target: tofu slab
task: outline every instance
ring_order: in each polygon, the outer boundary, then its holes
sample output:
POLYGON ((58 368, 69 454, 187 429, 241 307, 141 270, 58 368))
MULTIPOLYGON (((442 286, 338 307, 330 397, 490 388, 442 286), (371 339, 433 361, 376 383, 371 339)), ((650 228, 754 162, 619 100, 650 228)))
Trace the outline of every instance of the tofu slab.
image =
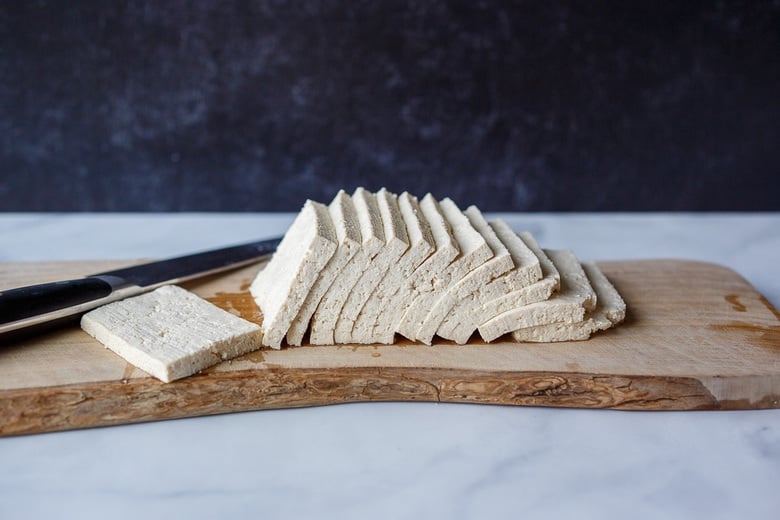
POLYGON ((359 228, 361 233, 361 245, 336 278, 320 301, 311 319, 310 326, 310 343, 316 345, 329 345, 334 344, 334 332, 343 307, 355 285, 363 274, 368 268, 372 260, 385 245, 383 226, 379 215, 368 210, 368 205, 373 195, 362 188, 357 188, 351 198, 355 209, 354 213, 345 213, 343 217, 352 219, 349 225, 359 228))
POLYGON ((151 292, 109 304, 86 313, 81 320, 81 328, 108 348, 132 364, 164 382, 168 382, 185 377, 225 360, 259 349, 261 345, 262 334, 260 326, 236 316, 177 286, 163 286, 151 292))
POLYGON ((327 207, 317 202, 307 201, 281 242, 275 253, 264 269, 260 271, 250 287, 250 291, 263 313, 263 345, 278 349, 320 273, 333 255, 337 247, 336 233, 327 207))
POLYGON ((371 338, 370 343, 380 343, 389 344, 393 342, 395 332, 392 328, 392 316, 398 302, 397 295, 404 293, 400 289, 412 274, 435 250, 435 242, 429 224, 422 214, 416 197, 404 192, 397 199, 398 205, 406 230, 409 243, 409 247, 394 266, 388 270, 374 292, 364 306, 353 326, 352 342, 357 342, 360 337, 367 336, 371 338))
POLYGON ((576 256, 570 251, 545 250, 547 254, 561 275, 560 291, 548 300, 514 308, 499 315, 478 326, 478 330, 484 341, 490 342, 507 333, 522 328, 561 322, 568 323, 574 323, 583 320, 586 312, 592 310, 596 304, 596 295, 576 256))
POLYGON ((595 309, 582 321, 573 323, 554 323, 532 327, 523 328, 512 332, 512 338, 517 341, 526 342, 552 342, 586 340, 595 332, 608 329, 624 320, 626 312, 626 305, 616 289, 601 271, 595 263, 583 262, 582 266, 596 294, 597 302, 595 309))
POLYGON ((439 204, 431 197, 432 202, 424 199, 423 203, 434 208, 434 212, 438 212, 451 230, 460 251, 459 255, 440 273, 436 273, 433 278, 428 282, 432 284, 431 290, 419 293, 406 310, 404 315, 398 327, 397 332, 412 340, 417 340, 417 332, 422 325, 426 316, 435 303, 451 285, 459 281, 472 270, 492 257, 493 253, 483 236, 473 227, 468 219, 453 201, 447 198, 442 200, 439 204))
POLYGON ((373 343, 372 328, 354 329, 354 325, 360 313, 367 302, 385 276, 391 266, 393 267, 409 247, 409 241, 405 223, 401 214, 396 195, 382 189, 376 195, 367 193, 364 199, 365 210, 372 214, 380 219, 384 233, 385 245, 374 257, 368 268, 364 271, 350 293, 341 310, 334 332, 334 342, 339 344, 348 343, 373 343))
MULTIPOLYGON (((435 302, 416 334, 417 340, 430 345, 433 338, 442 322, 456 304, 468 299, 476 300, 475 291, 489 284, 494 280, 504 274, 514 270, 515 264, 509 251, 486 220, 476 206, 470 206, 463 213, 477 232, 482 236, 492 252, 492 257, 470 271, 460 279, 451 284, 435 302)), ((531 277, 523 276, 522 284, 527 285, 531 277)))
POLYGON ((289 345, 300 346, 307 330, 312 316, 323 297, 361 246, 361 235, 353 203, 350 197, 344 190, 340 190, 328 207, 329 212, 335 229, 337 241, 337 248, 334 254, 319 274, 317 280, 307 295, 301 308, 287 333, 286 339, 289 345))
POLYGON ((486 322, 502 313, 517 307, 546 300, 559 288, 561 275, 530 233, 515 234, 503 221, 495 221, 490 224, 493 229, 512 255, 516 268, 476 291, 476 298, 465 298, 454 307, 439 327, 437 334, 443 338, 452 340, 459 344, 465 344, 477 329, 478 325, 486 322), (542 279, 528 283, 540 274, 542 279))

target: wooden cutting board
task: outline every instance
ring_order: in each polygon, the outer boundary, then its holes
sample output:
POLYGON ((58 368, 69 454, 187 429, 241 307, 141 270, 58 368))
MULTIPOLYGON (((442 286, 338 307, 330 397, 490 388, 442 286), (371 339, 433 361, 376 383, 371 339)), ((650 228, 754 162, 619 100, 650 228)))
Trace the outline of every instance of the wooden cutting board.
MULTIPOLYGON (((476 339, 463 347, 442 340, 431 347, 404 342, 390 346, 341 346, 265 349, 222 364, 168 385, 155 380, 106 349, 75 326, 24 342, 0 347, 0 435, 42 432, 251 410, 365 401, 421 401, 650 410, 742 409, 780 408, 780 313, 735 272, 721 266, 691 261, 652 260, 599 263, 628 303, 628 318, 621 327, 596 335, 587 341, 550 344, 521 344, 503 340, 487 345, 476 339)), ((259 265, 192 283, 186 286, 221 307, 255 322, 262 316, 247 291, 259 265)), ((66 278, 118 267, 129 262, 0 263, 0 290, 14 286, 66 278)))

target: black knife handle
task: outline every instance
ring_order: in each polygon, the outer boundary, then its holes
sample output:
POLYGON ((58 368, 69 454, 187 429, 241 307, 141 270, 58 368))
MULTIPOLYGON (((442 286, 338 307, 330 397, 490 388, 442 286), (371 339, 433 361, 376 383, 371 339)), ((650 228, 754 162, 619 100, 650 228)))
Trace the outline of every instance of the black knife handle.
POLYGON ((90 277, 81 279, 54 282, 12 289, 0 292, 0 323, 7 323, 69 307, 108 296, 112 293, 113 289, 112 285, 103 279, 90 277))

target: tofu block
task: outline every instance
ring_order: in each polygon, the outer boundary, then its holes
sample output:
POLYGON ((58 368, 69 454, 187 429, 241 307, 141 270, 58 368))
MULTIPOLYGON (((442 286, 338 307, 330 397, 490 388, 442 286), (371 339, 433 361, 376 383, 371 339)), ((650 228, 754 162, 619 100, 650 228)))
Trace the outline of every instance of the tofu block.
POLYGON ((488 223, 476 206, 463 211, 450 199, 437 200, 429 193, 420 201, 405 192, 399 197, 383 188, 375 195, 360 187, 350 196, 341 190, 328 207, 308 200, 266 269, 258 274, 250 290, 265 316, 262 344, 279 349, 285 336, 289 345, 301 345, 307 334, 311 345, 394 343, 396 334, 430 345, 435 335, 463 344, 478 331, 486 342, 512 331, 532 341, 561 338, 584 337, 609 325, 607 321, 620 315, 619 296, 605 290, 603 298, 615 300, 606 312, 595 308, 599 299, 584 270, 593 271, 591 278, 602 281, 594 267, 582 267, 571 251, 543 252, 529 232, 517 235, 501 220, 488 223))
POLYGON ((319 274, 318 278, 306 297, 304 302, 296 317, 287 333, 287 344, 295 346, 300 346, 307 330, 311 319, 321 300, 337 279, 347 264, 357 252, 361 246, 361 234, 352 200, 344 190, 340 190, 328 207, 329 212, 335 229, 337 241, 337 248, 334 254, 319 274))
POLYGON ((569 251, 545 250, 547 255, 560 273, 561 279, 559 292, 548 300, 514 308, 500 314, 484 323, 479 325, 478 330, 484 341, 490 342, 507 333, 517 329, 560 322, 573 323, 583 320, 586 312, 592 310, 596 304, 596 295, 575 255, 569 251))
POLYGON ((420 202, 418 207, 415 203, 411 206, 418 218, 421 228, 429 231, 434 244, 434 248, 430 255, 418 266, 392 294, 383 312, 379 315, 374 330, 375 343, 389 344, 393 342, 395 334, 399 327, 411 302, 420 295, 433 290, 436 284, 436 279, 459 254, 460 250, 451 230, 439 208, 437 201, 431 194, 427 194, 420 202))
POLYGON ((365 209, 380 219, 384 233, 385 245, 374 257, 372 261, 354 286, 342 308, 334 332, 334 343, 373 343, 372 328, 360 329, 354 329, 354 325, 361 311, 390 268, 395 266, 398 261, 409 246, 409 240, 404 221, 395 195, 382 188, 376 195, 367 193, 365 199, 365 209))
POLYGON ((258 273, 250 288, 251 293, 263 313, 263 345, 278 349, 320 273, 333 255, 337 247, 336 233, 327 207, 317 202, 307 201, 281 242, 273 256, 264 269, 258 273))
POLYGON ((262 332, 259 326, 234 315, 177 286, 163 286, 151 292, 109 304, 86 313, 81 320, 81 328, 108 348, 132 364, 164 382, 168 382, 185 377, 225 360, 256 350, 261 347, 262 332))
POLYGON ((538 245, 530 233, 516 234, 503 221, 493 221, 490 225, 507 248, 512 256, 516 268, 479 289, 476 293, 476 298, 465 298, 456 304, 439 327, 437 334, 443 338, 452 340, 459 344, 465 344, 477 329, 478 325, 514 308, 546 300, 560 287, 560 274, 551 261, 538 245), (532 282, 538 275, 542 278, 532 282))
POLYGON ((626 311, 626 305, 618 292, 601 271, 596 264, 583 262, 582 266, 596 294, 597 302, 595 309, 582 321, 571 323, 553 323, 519 329, 512 332, 512 338, 517 341, 528 342, 552 342, 586 340, 595 332, 608 329, 624 320, 626 311))
POLYGON ((320 301, 311 319, 310 326, 310 343, 316 345, 329 345, 334 344, 334 332, 343 307, 353 289, 374 258, 385 245, 383 226, 381 219, 377 212, 371 212, 368 208, 373 195, 362 188, 357 188, 351 198, 355 212, 345 213, 344 217, 350 219, 349 225, 360 229, 361 235, 361 246, 347 263, 320 301))
POLYGON ((393 342, 395 332, 392 328, 393 309, 398 305, 398 300, 395 296, 405 292, 400 290, 412 273, 435 251, 435 242, 427 221, 421 213, 418 200, 405 191, 397 197, 398 206, 408 237, 409 247, 392 268, 388 270, 383 278, 364 306, 353 326, 352 342, 358 342, 359 337, 370 337, 370 343, 380 343, 389 344, 393 342))
MULTIPOLYGON (((509 251, 485 219, 479 209, 474 206, 470 206, 463 213, 477 232, 482 236, 492 252, 492 257, 469 272, 459 280, 455 281, 441 294, 428 313, 416 334, 417 340, 430 345, 433 338, 442 322, 456 304, 468 299, 476 300, 475 291, 489 284, 494 280, 504 274, 514 270, 515 264, 509 251)), ((524 275, 521 282, 527 285, 529 278, 524 275)))
MULTIPOLYGON (((493 253, 483 236, 472 226, 469 220, 452 200, 445 198, 439 204, 431 197, 427 205, 434 207, 434 212, 438 212, 451 230, 460 251, 459 255, 440 273, 436 273, 430 281, 432 285, 431 290, 419 293, 406 310, 404 315, 398 327, 397 332, 412 340, 417 340, 417 333, 429 311, 435 303, 451 285, 459 281, 472 270, 492 257, 493 253)), ((426 203, 427 196, 422 203, 426 203)))

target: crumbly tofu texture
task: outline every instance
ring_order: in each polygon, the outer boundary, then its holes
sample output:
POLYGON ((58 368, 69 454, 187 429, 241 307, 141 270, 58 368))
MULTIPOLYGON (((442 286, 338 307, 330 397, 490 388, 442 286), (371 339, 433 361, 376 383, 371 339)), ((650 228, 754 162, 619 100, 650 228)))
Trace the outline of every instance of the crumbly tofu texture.
MULTIPOLYGON (((463 213, 476 231, 482 236, 492 252, 491 258, 476 267, 450 285, 437 300, 429 312, 416 334, 416 340, 430 345, 438 329, 442 322, 456 304, 467 299, 475 299, 474 292, 490 283, 495 279, 515 268, 515 264, 509 251, 485 219, 479 209, 474 206, 469 206, 463 213)), ((523 278, 523 283, 527 283, 527 279, 523 278)))
MULTIPOLYGON (((352 328, 350 342, 366 344, 382 343, 387 344, 393 343, 395 338, 395 330, 390 329, 393 321, 391 317, 400 288, 407 283, 410 276, 433 252, 436 247, 430 227, 421 214, 419 204, 416 198, 405 192, 398 196, 389 193, 385 196, 381 191, 377 194, 384 220, 403 231, 400 235, 405 235, 407 246, 401 256, 388 264, 381 279, 356 318, 352 328), (387 197, 384 204, 382 197, 387 197)), ((386 237, 390 235, 386 227, 385 232, 386 237)))
POLYGON ((357 188, 351 198, 355 211, 343 214, 345 218, 353 219, 349 225, 359 227, 361 234, 361 246, 347 263, 320 301, 310 323, 310 332, 309 343, 316 345, 329 345, 335 343, 334 332, 343 307, 351 292, 363 274, 369 267, 373 259, 385 246, 384 233, 381 218, 377 213, 372 213, 368 208, 374 195, 361 188, 357 188))
POLYGON ((448 266, 460 255, 459 245, 441 210, 438 201, 428 192, 420 202, 420 212, 429 225, 435 244, 435 250, 412 274, 394 297, 394 304, 388 309, 388 313, 381 317, 382 321, 378 325, 381 339, 388 337, 392 338, 401 328, 410 307, 416 299, 435 290, 439 274, 447 270, 448 266), (387 336, 381 337, 382 330, 388 330, 387 336), (384 329, 389 322, 389 328, 384 329))
POLYGON ((484 341, 489 342, 517 329, 559 322, 574 323, 583 320, 586 311, 592 310, 596 304, 596 294, 575 255, 570 251, 545 250, 547 254, 560 273, 561 279, 560 289, 558 293, 548 300, 514 308, 501 314, 482 324, 477 328, 484 341))
POLYGON ((342 273, 343 269, 361 247, 361 234, 352 200, 344 190, 340 190, 328 207, 335 231, 338 244, 334 254, 320 273, 315 283, 307 295, 301 308, 287 333, 287 344, 295 346, 300 346, 307 330, 312 316, 323 297, 342 273))
POLYGON ((480 321, 484 323, 488 319, 511 309, 532 302, 527 298, 532 298, 535 290, 545 292, 550 291, 549 295, 542 299, 547 300, 552 293, 560 288, 561 280, 561 274, 555 264, 540 246, 530 232, 521 232, 518 236, 521 240, 532 252, 538 259, 543 275, 542 279, 527 288, 523 288, 516 291, 512 291, 502 296, 488 297, 483 301, 486 317, 480 321))
POLYGON ((422 227, 428 229, 434 245, 433 251, 406 279, 391 296, 385 309, 379 316, 374 327, 376 342, 387 344, 392 343, 409 306, 412 301, 421 295, 434 290, 437 277, 459 255, 460 250, 453 234, 443 215, 435 198, 429 193, 419 202, 419 206, 415 208, 422 227))
POLYGON ((587 340, 593 333, 611 328, 624 320, 626 312, 626 305, 616 289, 601 271, 595 263, 583 262, 582 267, 596 294, 597 300, 596 308, 583 320, 575 323, 555 323, 519 329, 512 332, 512 337, 515 341, 528 342, 554 342, 587 340))
MULTIPOLYGON (((459 249, 460 253, 449 265, 446 269, 429 281, 432 285, 431 290, 419 293, 409 305, 398 327, 397 332, 412 340, 417 340, 417 333, 422 326, 429 311, 435 303, 449 288, 453 284, 459 281, 472 270, 492 257, 493 252, 483 236, 473 227, 469 220, 451 199, 446 198, 436 205, 436 200, 428 201, 428 205, 435 207, 434 211, 439 213, 451 230, 459 249)), ((426 203, 427 196, 422 203, 426 203)))
MULTIPOLYGON (((398 196, 398 206, 406 228, 409 243, 409 247, 393 268, 389 269, 361 311, 353 327, 353 331, 365 331, 370 339, 367 343, 378 343, 391 344, 394 339, 395 331, 391 330, 393 312, 399 301, 398 295, 406 292, 400 290, 412 274, 435 250, 436 245, 429 225, 421 212, 417 198, 405 192, 398 196)), ((353 333, 352 341, 357 342, 357 335, 353 333)))
POLYGON ((379 219, 382 224, 385 242, 384 247, 377 253, 368 267, 361 275, 358 281, 354 286, 342 308, 334 332, 334 343, 372 343, 371 328, 355 329, 354 325, 361 311, 384 277, 390 267, 395 265, 409 246, 408 236, 405 224, 399 208, 396 195, 382 189, 376 195, 370 194, 366 198, 366 210, 379 219))
POLYGON ((440 326, 437 334, 441 337, 454 341, 459 344, 465 344, 481 324, 509 310, 549 299, 560 284, 560 274, 530 233, 516 234, 502 221, 493 221, 490 225, 512 256, 516 268, 479 289, 475 294, 476 298, 464 298, 452 309, 440 326))
POLYGON ((258 273, 250 288, 251 293, 263 313, 263 345, 278 349, 320 273, 335 252, 337 245, 336 233, 327 207, 317 202, 307 201, 283 239, 273 257, 264 269, 258 273))
POLYGON ((108 348, 132 364, 164 382, 168 382, 185 377, 225 360, 256 350, 261 347, 262 333, 259 326, 234 315, 177 286, 163 286, 151 292, 109 304, 86 313, 81 320, 81 328, 108 348))

